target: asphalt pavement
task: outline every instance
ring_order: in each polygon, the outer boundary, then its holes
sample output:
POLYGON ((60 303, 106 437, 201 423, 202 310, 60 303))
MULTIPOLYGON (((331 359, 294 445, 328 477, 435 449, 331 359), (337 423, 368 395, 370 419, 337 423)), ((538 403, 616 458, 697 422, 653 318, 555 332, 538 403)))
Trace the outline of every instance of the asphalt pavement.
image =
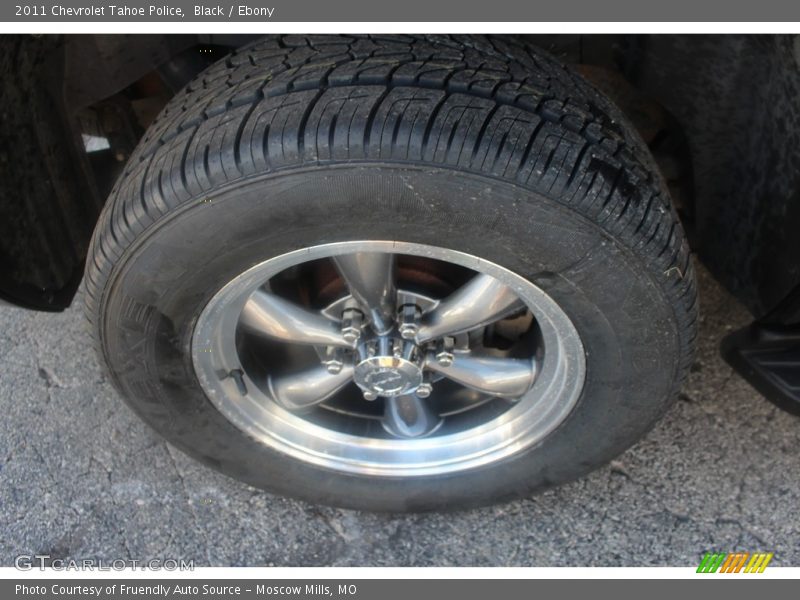
POLYGON ((702 322, 698 358, 681 396, 664 420, 639 443, 608 466, 583 479, 531 498, 478 510, 446 514, 379 515, 321 507, 270 495, 204 468, 161 440, 124 405, 97 364, 78 296, 71 309, 62 314, 44 314, 0 306, 0 565, 10 566, 19 554, 45 553, 55 558, 147 559, 170 558, 194 559, 196 566, 319 566, 696 566, 705 551, 774 551, 773 565, 800 566, 800 479, 800 420, 766 402, 717 355, 720 337, 748 321, 748 314, 700 268, 702 322))

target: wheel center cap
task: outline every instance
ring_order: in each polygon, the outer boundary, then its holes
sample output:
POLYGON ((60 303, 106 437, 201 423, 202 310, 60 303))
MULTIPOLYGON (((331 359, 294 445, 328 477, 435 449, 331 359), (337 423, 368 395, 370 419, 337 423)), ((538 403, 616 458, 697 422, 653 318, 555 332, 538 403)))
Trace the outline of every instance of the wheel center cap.
POLYGON ((399 357, 387 356, 376 356, 364 360, 356 365, 354 372, 354 379, 357 385, 363 390, 371 392, 379 396, 391 397, 409 394, 418 388, 423 381, 423 372, 415 363, 399 357))

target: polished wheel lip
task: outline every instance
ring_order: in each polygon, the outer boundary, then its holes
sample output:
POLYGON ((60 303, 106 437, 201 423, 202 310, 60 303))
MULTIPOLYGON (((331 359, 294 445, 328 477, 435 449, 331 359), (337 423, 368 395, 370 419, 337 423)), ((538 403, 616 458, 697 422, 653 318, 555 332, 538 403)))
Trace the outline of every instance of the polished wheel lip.
POLYGON ((424 244, 396 241, 373 240, 329 243, 292 251, 256 264, 236 277, 215 294, 200 314, 192 336, 191 353, 196 375, 208 398, 226 418, 259 442, 307 463, 350 474, 391 477, 429 476, 474 469, 509 457, 539 442, 565 420, 579 399, 584 384, 586 365, 580 336, 566 313, 539 287, 500 265, 460 251, 424 244), (531 311, 539 324, 545 353, 533 385, 511 408, 493 420, 454 434, 411 439, 380 439, 355 436, 325 428, 281 407, 262 392, 240 367, 235 344, 235 332, 240 313, 253 291, 270 278, 287 268, 309 261, 359 252, 381 252, 411 255, 447 261, 493 277, 513 290, 531 311), (241 386, 245 387, 247 394, 241 395, 241 386), (237 372, 237 377, 223 375, 237 372))

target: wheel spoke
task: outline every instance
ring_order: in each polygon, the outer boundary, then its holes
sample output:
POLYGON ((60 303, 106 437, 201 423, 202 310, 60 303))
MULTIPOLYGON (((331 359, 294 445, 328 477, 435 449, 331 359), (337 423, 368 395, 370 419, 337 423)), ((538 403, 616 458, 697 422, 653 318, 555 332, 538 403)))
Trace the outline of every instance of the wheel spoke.
POLYGON ((353 365, 345 365, 339 373, 331 374, 323 364, 297 373, 276 377, 270 377, 268 382, 270 391, 273 398, 278 404, 290 411, 301 411, 313 407, 329 398, 352 380, 353 365))
POLYGON ((442 336, 462 333, 490 323, 506 316, 525 306, 513 291, 491 276, 479 274, 440 303, 438 307, 424 319, 417 334, 417 343, 423 343, 442 336))
POLYGON ((351 346, 344 339, 338 325, 320 314, 311 311, 263 290, 257 290, 248 300, 241 314, 240 322, 251 332, 268 337, 289 342, 320 345, 351 346))
POLYGON ((536 369, 534 361, 530 360, 488 357, 476 357, 458 354, 451 365, 445 366, 438 362, 432 357, 426 361, 426 365, 429 369, 465 386, 493 396, 513 398, 523 395, 531 386, 535 377, 536 369))
POLYGON ((377 334, 384 334, 391 329, 396 308, 395 271, 394 255, 389 253, 363 252, 338 256, 334 258, 335 265, 346 282, 353 297, 366 311, 377 334))
POLYGON ((381 422, 385 430, 396 437, 407 438, 416 438, 430 434, 440 427, 443 421, 439 416, 434 413, 427 402, 414 395, 401 396, 385 398, 385 411, 381 422))

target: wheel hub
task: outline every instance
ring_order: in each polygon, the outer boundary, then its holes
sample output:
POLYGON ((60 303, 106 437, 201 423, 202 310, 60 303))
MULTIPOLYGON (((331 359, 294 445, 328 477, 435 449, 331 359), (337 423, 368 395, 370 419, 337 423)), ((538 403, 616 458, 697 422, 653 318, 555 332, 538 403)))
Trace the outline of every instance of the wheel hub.
POLYGON ((373 356, 358 363, 354 370, 354 379, 356 383, 363 391, 368 392, 376 396, 393 397, 410 394, 417 390, 423 382, 423 373, 422 368, 413 362, 400 357, 392 356, 373 356))

